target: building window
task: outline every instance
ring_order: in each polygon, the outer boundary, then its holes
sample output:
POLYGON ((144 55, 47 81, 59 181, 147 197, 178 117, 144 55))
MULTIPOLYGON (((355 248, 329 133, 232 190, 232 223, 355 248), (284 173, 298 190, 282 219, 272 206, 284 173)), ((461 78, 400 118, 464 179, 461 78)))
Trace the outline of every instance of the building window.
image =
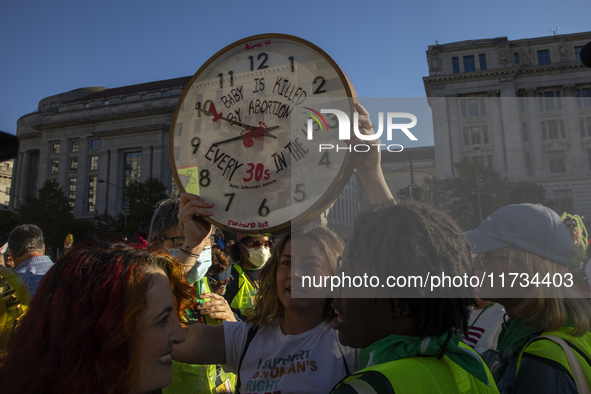
POLYGON ((52 149, 51 153, 54 154, 59 154, 60 150, 60 144, 59 142, 55 142, 53 143, 52 144, 52 149))
POLYGON ((103 105, 106 106, 110 105, 109 104, 109 100, 105 100, 104 102, 103 100, 103 105))
POLYGON ((579 62, 581 61, 580 54, 582 47, 583 46, 577 46, 579 47, 574 47, 575 57, 575 61, 579 62))
POLYGON ((99 140, 97 139, 91 139, 90 144, 90 149, 93 150, 98 150, 99 148, 99 140))
POLYGON ((493 157, 492 155, 488 155, 486 156, 487 160, 487 166, 491 168, 493 167, 493 157))
POLYGON ((77 182, 77 178, 69 178, 69 184, 68 201, 71 208, 74 208, 75 204, 76 192, 77 182))
POLYGON ((473 97, 475 98, 464 99, 460 100, 460 102, 462 117, 486 116, 486 106, 484 97, 479 98, 473 97))
POLYGON ((459 73, 460 71, 459 58, 457 57, 455 57, 453 58, 452 59, 453 73, 459 73))
POLYGON ((397 188, 401 188, 402 186, 402 182, 400 181, 396 181, 395 183, 395 187, 397 188))
POLYGON ((562 110, 562 104, 561 95, 559 91, 549 92, 537 93, 539 112, 549 111, 562 110))
POLYGON ((518 53, 514 53, 514 62, 515 64, 519 64, 519 55, 518 53))
POLYGON ((526 154, 525 152, 525 161, 527 173, 529 175, 531 175, 533 171, 532 170, 532 164, 531 155, 528 151, 526 154))
POLYGON ((484 54, 480 54, 479 56, 480 70, 483 71, 487 70, 486 59, 486 55, 484 54))
POLYGON ((90 156, 90 166, 89 170, 93 171, 98 169, 98 161, 99 157, 97 156, 90 156))
POLYGON ((566 172, 564 157, 564 152, 562 151, 551 151, 553 152, 549 152, 549 156, 550 172, 553 173, 562 173, 566 172))
POLYGON ((475 65, 474 56, 465 56, 463 57, 464 65, 464 71, 467 72, 471 72, 475 71, 475 65))
POLYGON ((121 103, 123 104, 127 102, 127 98, 126 97, 122 97, 124 98, 121 98, 121 103))
POLYGON ((471 127, 471 140, 473 145, 476 144, 481 144, 481 138, 480 131, 479 127, 471 127))
POLYGON ((591 89, 587 88, 588 89, 579 89, 575 90, 575 96, 577 99, 577 106, 580 107, 584 106, 585 107, 591 107, 591 89))
POLYGON ((126 187, 132 181, 140 181, 141 173, 141 152, 132 152, 128 153, 125 153, 125 171, 124 175, 125 185, 126 187))
POLYGON ((573 208, 572 195, 571 190, 557 190, 553 192, 555 204, 555 212, 562 212, 573 213, 574 209, 573 208))
POLYGON ((522 138, 523 142, 528 142, 529 140, 529 135, 528 131, 527 124, 526 122, 522 122, 521 124, 522 138))
POLYGON ((71 172, 75 172, 77 171, 78 163, 78 158, 70 158, 70 170, 71 172))
POLYGON ((142 94, 141 96, 141 100, 147 100, 147 95, 146 94, 142 94))
POLYGON ((550 63, 550 59, 549 50, 542 50, 537 52, 538 56, 538 61, 539 65, 549 65, 550 63))
POLYGON ((471 145, 470 144, 470 132, 469 128, 465 127, 464 126, 463 131, 464 145, 467 146, 471 145))
POLYGON ((70 152, 78 152, 79 150, 79 141, 72 141, 71 146, 70 152))
POLYGON ((543 140, 552 139, 565 139, 565 134, 564 123, 563 119, 555 120, 557 119, 553 119, 545 121, 541 121, 541 125, 542 133, 543 140))
POLYGON ((57 160, 52 160, 51 163, 51 173, 53 174, 57 174, 58 172, 59 165, 59 161, 57 160))
POLYGON ((95 212, 96 196, 97 177, 89 177, 88 199, 88 212, 95 212))
POLYGON ((168 92, 162 92, 162 96, 163 98, 168 97, 168 92))
POLYGON ((90 108, 90 104, 89 103, 85 103, 84 106, 85 109, 89 109, 90 108))
POLYGON ((591 136, 591 117, 587 117, 583 118, 580 118, 580 124, 581 136, 583 137, 587 136, 591 136))

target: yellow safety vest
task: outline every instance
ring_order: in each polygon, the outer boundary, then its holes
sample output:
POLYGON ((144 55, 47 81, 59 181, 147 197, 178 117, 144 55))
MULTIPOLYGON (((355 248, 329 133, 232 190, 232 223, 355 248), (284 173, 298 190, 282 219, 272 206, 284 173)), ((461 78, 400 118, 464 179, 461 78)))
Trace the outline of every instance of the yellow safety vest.
MULTIPOLYGON (((572 348, 576 357, 580 364, 589 388, 591 389, 591 333, 587 332, 584 336, 576 337, 571 334, 572 328, 565 327, 558 330, 549 332, 545 332, 539 335, 556 336, 566 341, 568 345, 572 348)), ((522 358, 530 354, 538 358, 540 357, 546 359, 551 364, 559 364, 573 376, 563 349, 556 343, 547 339, 540 338, 531 342, 519 355, 517 366, 517 372, 518 374, 522 358)))
MULTIPOLYGON (((369 394, 381 393, 410 394, 448 394, 499 393, 492 375, 482 360, 490 383, 490 387, 477 379, 446 356, 439 359, 433 355, 428 357, 412 357, 399 359, 369 367, 349 376, 336 386, 333 391, 344 385, 348 385, 358 393, 369 394)), ((472 350, 469 346, 460 342, 459 346, 472 350)))
POLYGON ((232 308, 239 309, 242 315, 244 315, 246 310, 253 307, 255 297, 257 293, 257 290, 248 277, 246 273, 239 264, 235 264, 233 267, 235 268, 239 276, 238 278, 239 284, 239 288, 237 293, 233 299, 230 305, 232 308))
MULTIPOLYGON (((233 373, 225 372, 221 365, 196 365, 177 362, 173 360, 172 368, 174 377, 171 385, 161 390, 165 394, 216 394, 235 393, 236 383, 236 377, 233 373)), ((196 283, 196 292, 200 294, 211 291, 207 278, 205 278, 196 283)), ((203 315, 204 324, 213 325, 217 325, 222 324, 222 320, 209 317, 209 315, 203 315)), ((204 299, 203 302, 210 300, 204 299)))

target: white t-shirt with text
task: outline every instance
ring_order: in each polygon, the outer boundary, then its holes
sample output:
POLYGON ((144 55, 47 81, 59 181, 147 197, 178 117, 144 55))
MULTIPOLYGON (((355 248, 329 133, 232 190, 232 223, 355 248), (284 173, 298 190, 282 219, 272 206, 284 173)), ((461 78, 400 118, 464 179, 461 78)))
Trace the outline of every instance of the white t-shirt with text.
MULTIPOLYGON (((313 329, 298 335, 284 335, 277 323, 268 325, 259 329, 249 346, 240 369, 241 394, 261 394, 270 393, 275 394, 298 393, 328 393, 342 379, 349 373, 359 370, 358 356, 360 351, 340 344, 337 331, 333 329, 330 322, 325 321, 313 329)), ((227 370, 234 373, 238 372, 240 358, 246 343, 248 332, 252 325, 248 323, 236 322, 223 322, 225 340, 227 370)))

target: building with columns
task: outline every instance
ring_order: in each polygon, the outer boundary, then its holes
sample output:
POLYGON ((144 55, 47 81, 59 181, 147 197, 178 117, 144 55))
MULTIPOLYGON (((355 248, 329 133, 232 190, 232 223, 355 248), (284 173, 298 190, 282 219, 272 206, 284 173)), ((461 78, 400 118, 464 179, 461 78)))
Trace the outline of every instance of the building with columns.
POLYGON ((8 160, 0 163, 0 209, 9 209, 9 204, 11 192, 11 183, 14 161, 12 160, 8 160))
MULTIPOLYGON (((37 191, 46 180, 57 180, 66 192, 76 218, 93 220, 96 212, 108 211, 113 214, 121 213, 123 206, 123 186, 131 180, 145 181, 149 177, 159 178, 169 189, 174 187, 168 157, 168 142, 170 125, 177 102, 190 77, 186 77, 109 89, 103 87, 83 88, 42 99, 36 111, 19 118, 17 125, 17 135, 20 141, 20 153, 15 162, 15 169, 12 186, 13 193, 22 200, 28 195, 36 195, 37 191), (99 183, 99 178, 106 182, 99 183)), ((11 198, 11 207, 15 206, 16 200, 11 198)))
POLYGON ((507 37, 473 40, 429 46, 427 52, 429 75, 423 78, 425 90, 433 112, 435 161, 438 177, 454 176, 454 163, 466 157, 475 157, 512 181, 526 180, 542 185, 546 190, 547 198, 555 201, 555 210, 560 213, 565 211, 591 217, 591 118, 591 70, 581 64, 579 54, 582 46, 591 40, 590 32, 509 41, 507 37))
MULTIPOLYGON (((157 178, 167 186, 170 195, 178 195, 178 189, 172 174, 169 159, 169 133, 175 109, 184 88, 190 81, 190 77, 186 77, 108 89, 104 87, 82 88, 45 98, 40 101, 37 110, 20 118, 17 123, 17 135, 20 141, 20 152, 14 163, 14 173, 10 190, 10 207, 14 209, 27 195, 35 195, 46 180, 56 180, 63 187, 76 218, 93 221, 96 213, 108 212, 115 215, 123 211, 124 194, 123 189, 130 180, 144 181, 151 177, 157 178)), ((326 223, 344 238, 350 235, 354 218, 367 202, 363 203, 362 187, 355 173, 348 185, 332 207, 318 218, 319 222, 326 223)))

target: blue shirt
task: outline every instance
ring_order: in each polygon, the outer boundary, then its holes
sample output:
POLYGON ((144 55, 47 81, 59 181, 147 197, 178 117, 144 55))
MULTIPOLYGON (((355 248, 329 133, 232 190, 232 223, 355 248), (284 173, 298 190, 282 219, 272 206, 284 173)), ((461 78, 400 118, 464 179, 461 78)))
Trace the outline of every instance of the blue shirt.
POLYGON ((25 261, 17 267, 15 267, 15 271, 20 275, 26 284, 33 298, 41 280, 46 273, 54 264, 48 256, 43 255, 30 258, 25 261))

